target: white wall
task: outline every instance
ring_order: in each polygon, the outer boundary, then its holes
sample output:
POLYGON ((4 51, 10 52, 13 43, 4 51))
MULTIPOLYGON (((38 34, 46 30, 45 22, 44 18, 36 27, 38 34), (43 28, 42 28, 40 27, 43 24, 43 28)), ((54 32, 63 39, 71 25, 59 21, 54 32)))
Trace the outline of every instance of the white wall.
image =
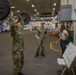
POLYGON ((73 4, 74 0, 61 0, 61 5, 73 4))
POLYGON ((73 20, 74 30, 74 43, 76 46, 76 0, 74 0, 73 4, 72 5, 73 9, 72 10, 72 18, 74 21, 73 20))

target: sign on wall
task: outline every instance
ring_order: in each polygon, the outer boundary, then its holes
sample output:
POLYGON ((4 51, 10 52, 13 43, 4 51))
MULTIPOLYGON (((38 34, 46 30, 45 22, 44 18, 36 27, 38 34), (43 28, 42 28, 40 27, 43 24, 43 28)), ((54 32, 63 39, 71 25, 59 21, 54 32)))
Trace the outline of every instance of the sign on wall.
POLYGON ((63 22, 72 21, 72 5, 62 5, 61 12, 61 21, 63 22))

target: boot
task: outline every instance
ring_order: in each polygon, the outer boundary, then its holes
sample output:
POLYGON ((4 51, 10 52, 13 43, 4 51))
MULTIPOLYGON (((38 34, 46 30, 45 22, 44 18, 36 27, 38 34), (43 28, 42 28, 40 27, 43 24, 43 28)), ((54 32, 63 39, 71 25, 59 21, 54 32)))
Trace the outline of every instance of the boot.
POLYGON ((19 75, 23 75, 23 73, 21 72, 19 72, 19 75))
POLYGON ((44 58, 45 56, 43 52, 42 50, 41 54, 44 58))
POLYGON ((39 55, 38 51, 35 56, 36 57, 40 56, 39 55))

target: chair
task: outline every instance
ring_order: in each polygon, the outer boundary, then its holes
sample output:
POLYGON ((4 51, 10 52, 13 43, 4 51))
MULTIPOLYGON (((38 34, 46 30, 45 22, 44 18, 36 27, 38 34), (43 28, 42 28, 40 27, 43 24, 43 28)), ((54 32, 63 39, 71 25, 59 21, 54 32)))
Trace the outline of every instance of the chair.
POLYGON ((71 69, 73 74, 74 75, 75 75, 74 70, 72 64, 74 62, 76 55, 76 48, 71 42, 67 47, 63 55, 63 58, 57 58, 57 61, 59 66, 58 71, 61 67, 62 72, 61 75, 63 75, 66 69, 71 69), (64 65, 64 69, 63 67, 64 65))

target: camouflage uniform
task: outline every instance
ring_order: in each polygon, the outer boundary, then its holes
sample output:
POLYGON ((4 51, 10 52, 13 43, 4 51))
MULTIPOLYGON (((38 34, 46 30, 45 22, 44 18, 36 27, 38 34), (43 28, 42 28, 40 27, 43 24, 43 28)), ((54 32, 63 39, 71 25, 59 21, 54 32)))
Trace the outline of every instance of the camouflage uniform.
POLYGON ((23 52, 24 48, 23 35, 22 31, 23 29, 23 21, 21 21, 21 23, 19 27, 16 27, 14 23, 15 23, 16 20, 14 16, 10 18, 10 25, 11 31, 11 35, 13 39, 12 52, 12 56, 14 64, 14 75, 20 75, 22 67, 23 67, 24 61, 24 56, 23 52))
POLYGON ((42 28, 37 28, 37 36, 41 39, 38 39, 38 47, 36 53, 36 58, 39 54, 39 51, 41 47, 41 55, 44 56, 44 42, 47 31, 47 29, 46 29, 43 27, 44 28, 40 27, 42 28))

